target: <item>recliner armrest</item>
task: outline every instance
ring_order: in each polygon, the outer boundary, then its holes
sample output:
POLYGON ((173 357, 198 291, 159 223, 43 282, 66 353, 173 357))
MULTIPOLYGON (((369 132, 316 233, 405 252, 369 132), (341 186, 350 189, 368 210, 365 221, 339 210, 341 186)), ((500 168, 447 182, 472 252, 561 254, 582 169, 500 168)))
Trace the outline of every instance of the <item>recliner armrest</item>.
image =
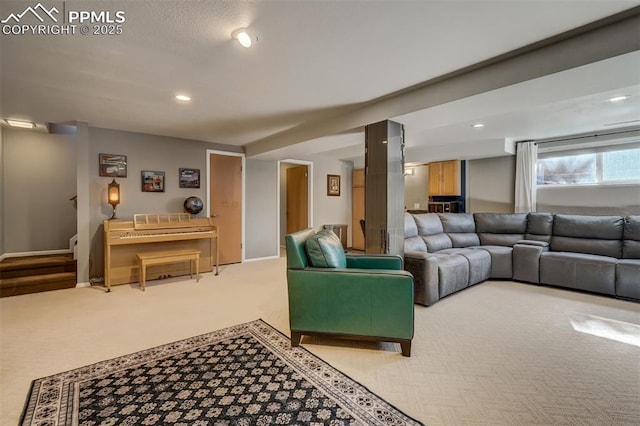
POLYGON ((403 262, 401 257, 397 255, 377 254, 371 254, 367 255, 346 255, 347 268, 366 269, 379 269, 398 270, 402 270, 403 266, 403 262))
POLYGON ((406 270, 388 269, 357 268, 324 268, 308 267, 303 270, 306 272, 312 272, 344 274, 359 275, 373 275, 371 276, 385 275, 399 277, 413 278, 412 274, 406 270))
POLYGON ((517 244, 528 245, 533 246, 544 247, 548 247, 549 243, 544 241, 532 240, 520 240, 515 243, 517 244))
POLYGON ((438 285, 439 281, 438 268, 438 256, 431 253, 419 251, 405 251, 405 269, 413 275, 414 279, 414 287, 415 291, 414 298, 416 303, 427 306, 432 304, 439 300, 439 290, 438 285))

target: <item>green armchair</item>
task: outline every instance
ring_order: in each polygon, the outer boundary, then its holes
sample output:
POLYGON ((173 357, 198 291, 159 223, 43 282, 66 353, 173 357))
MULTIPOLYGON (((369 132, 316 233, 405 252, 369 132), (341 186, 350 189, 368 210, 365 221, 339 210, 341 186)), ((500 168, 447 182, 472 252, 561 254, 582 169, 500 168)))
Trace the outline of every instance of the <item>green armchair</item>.
POLYGON ((327 335, 358 340, 390 341, 400 343, 403 356, 410 356, 414 327, 414 297, 413 276, 402 268, 401 256, 383 255, 345 255, 339 239, 324 238, 320 248, 318 244, 310 246, 307 240, 312 244, 329 231, 321 231, 317 234, 312 228, 286 235, 287 272, 289 313, 292 346, 298 346, 303 335, 327 335), (318 256, 329 264, 317 268, 318 256))

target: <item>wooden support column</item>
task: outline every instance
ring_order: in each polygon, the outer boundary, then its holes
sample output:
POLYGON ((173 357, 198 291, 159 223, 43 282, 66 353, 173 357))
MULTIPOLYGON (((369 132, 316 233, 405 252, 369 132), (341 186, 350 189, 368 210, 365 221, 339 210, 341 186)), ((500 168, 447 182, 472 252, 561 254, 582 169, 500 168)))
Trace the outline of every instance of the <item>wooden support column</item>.
POLYGON ((404 129, 402 124, 387 120, 365 126, 365 253, 370 254, 392 254, 403 255, 404 237, 404 129))

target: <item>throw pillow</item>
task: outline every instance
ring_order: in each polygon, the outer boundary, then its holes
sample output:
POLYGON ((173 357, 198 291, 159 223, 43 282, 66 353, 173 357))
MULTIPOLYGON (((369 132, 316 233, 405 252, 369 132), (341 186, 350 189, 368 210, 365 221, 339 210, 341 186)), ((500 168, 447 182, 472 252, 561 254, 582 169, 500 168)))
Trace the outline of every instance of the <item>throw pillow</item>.
POLYGON ((322 230, 306 240, 305 246, 309 262, 313 267, 342 268, 346 268, 346 259, 341 242, 337 235, 332 230, 322 230))

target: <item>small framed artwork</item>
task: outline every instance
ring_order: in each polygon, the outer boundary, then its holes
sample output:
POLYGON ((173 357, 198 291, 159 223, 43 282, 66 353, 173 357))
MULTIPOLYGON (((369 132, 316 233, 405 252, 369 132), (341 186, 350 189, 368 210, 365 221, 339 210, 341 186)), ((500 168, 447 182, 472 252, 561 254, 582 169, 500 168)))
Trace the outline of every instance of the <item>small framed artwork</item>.
POLYGON ((165 171, 141 171, 142 189, 143 192, 165 192, 165 171))
POLYGON ((127 177, 127 156, 121 155, 108 154, 100 153, 99 156, 99 175, 107 177, 127 177))
POLYGON ((179 171, 179 188, 200 188, 200 169, 180 168, 179 171))
POLYGON ((340 196, 340 175, 327 175, 327 195, 330 196, 340 196))

